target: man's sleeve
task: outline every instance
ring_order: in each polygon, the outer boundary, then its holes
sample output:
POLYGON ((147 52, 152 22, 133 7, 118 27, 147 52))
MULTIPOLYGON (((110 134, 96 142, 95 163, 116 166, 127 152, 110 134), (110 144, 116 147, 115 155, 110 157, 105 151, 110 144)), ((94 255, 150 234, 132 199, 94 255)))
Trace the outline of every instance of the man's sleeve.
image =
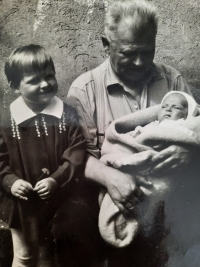
MULTIPOLYGON (((178 76, 175 82, 175 90, 180 91, 187 93, 192 96, 194 97, 189 86, 182 76, 180 76, 182 75, 178 76)), ((197 102, 198 110, 198 114, 200 114, 200 106, 197 102)))
POLYGON ((100 158, 100 151, 98 147, 97 130, 97 128, 95 120, 95 103, 93 87, 93 83, 91 80, 91 82, 85 85, 83 89, 73 86, 72 84, 72 86, 69 90, 66 103, 77 111, 79 118, 79 122, 82 128, 84 136, 86 140, 86 144, 87 152, 91 155, 97 158, 100 158))
POLYGON ((63 187, 67 185, 72 179, 79 178, 83 177, 84 169, 85 166, 86 150, 85 140, 83 136, 82 131, 79 125, 78 121, 78 117, 75 111, 73 112, 68 112, 67 116, 69 116, 70 120, 69 119, 68 135, 67 139, 68 143, 68 145, 67 149, 63 153, 60 165, 57 170, 57 171, 52 174, 51 177, 55 179, 61 187, 63 187))
POLYGON ((174 90, 179 91, 181 91, 187 93, 192 96, 192 93, 189 86, 185 80, 182 76, 183 75, 179 75, 175 80, 174 86, 174 90))

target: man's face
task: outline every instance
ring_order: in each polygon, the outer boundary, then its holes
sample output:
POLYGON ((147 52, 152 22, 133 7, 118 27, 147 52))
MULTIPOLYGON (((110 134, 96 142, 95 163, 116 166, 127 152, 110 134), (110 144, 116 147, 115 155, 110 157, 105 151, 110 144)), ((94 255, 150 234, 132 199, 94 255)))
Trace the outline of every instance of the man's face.
POLYGON ((162 104, 161 108, 159 112, 158 117, 159 122, 163 121, 164 120, 175 120, 182 119, 180 118, 186 119, 188 114, 188 105, 186 100, 184 96, 180 94, 172 94, 165 98, 165 99, 162 104))
POLYGON ((123 81, 134 82, 139 82, 149 70, 152 66, 153 61, 155 52, 155 38, 156 36, 154 31, 150 29, 139 31, 134 30, 132 18, 128 21, 120 23, 116 34, 116 39, 109 44, 108 50, 110 57, 112 67, 117 76, 123 81))

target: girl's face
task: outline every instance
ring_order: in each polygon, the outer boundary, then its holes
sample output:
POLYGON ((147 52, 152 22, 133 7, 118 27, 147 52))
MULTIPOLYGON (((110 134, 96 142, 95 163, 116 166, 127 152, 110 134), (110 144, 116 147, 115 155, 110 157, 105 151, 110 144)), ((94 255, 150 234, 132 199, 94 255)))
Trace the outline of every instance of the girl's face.
POLYGON ((40 71, 32 70, 27 73, 24 73, 24 75, 19 85, 18 89, 27 105, 35 112, 41 112, 45 107, 45 106, 49 104, 52 98, 56 95, 58 88, 57 81, 55 76, 55 72, 53 70, 51 66, 46 66, 48 67, 40 71))

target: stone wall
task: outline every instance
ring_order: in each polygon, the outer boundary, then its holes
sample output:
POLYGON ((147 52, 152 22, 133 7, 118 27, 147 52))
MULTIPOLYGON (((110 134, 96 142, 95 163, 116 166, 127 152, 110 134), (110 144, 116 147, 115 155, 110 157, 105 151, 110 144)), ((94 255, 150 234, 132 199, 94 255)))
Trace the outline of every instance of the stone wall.
MULTIPOLYGON (((14 47, 30 43, 37 43, 43 45, 51 54, 55 62, 59 87, 59 95, 64 99, 66 96, 70 85, 75 78, 82 73, 100 64, 106 58, 101 42, 101 35, 103 28, 103 19, 105 10, 110 1, 100 0, 25 0, 0 0, 0 78, 1 82, 0 89, 0 96, 6 104, 15 95, 9 91, 6 95, 7 84, 4 79, 3 68, 6 59, 14 47)), ((195 88, 200 88, 200 63, 199 59, 200 51, 200 4, 199 0, 151 0, 158 7, 160 14, 159 29, 157 39, 157 47, 155 60, 164 62, 173 66, 180 71, 191 86, 195 88)))
MULTIPOLYGON (((49 51, 53 58, 56 66, 60 98, 65 99, 70 85, 75 78, 82 73, 100 64, 106 58, 101 42, 101 36, 103 29, 103 19, 106 8, 109 2, 104 0, 99 1, 95 0, 0 0, 0 97, 1 108, 9 103, 16 95, 8 89, 3 70, 5 60, 13 49, 18 46, 30 43, 37 43, 42 45, 49 51)), ((157 37, 157 46, 155 60, 158 62, 164 62, 178 69, 193 88, 200 89, 200 0, 151 0, 158 7, 160 14, 159 29, 157 37)), ((0 267, 6 267, 10 265, 12 249, 8 231, 0 231, 0 267), (4 248, 1 247, 5 238, 8 238, 8 242, 4 248), (8 252, 5 256, 4 249, 6 248, 8 252)))

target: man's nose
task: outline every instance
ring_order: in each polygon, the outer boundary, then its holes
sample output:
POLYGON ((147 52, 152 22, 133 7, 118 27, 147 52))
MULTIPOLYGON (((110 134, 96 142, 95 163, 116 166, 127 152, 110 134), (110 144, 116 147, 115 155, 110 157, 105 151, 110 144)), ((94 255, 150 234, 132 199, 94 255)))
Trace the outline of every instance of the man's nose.
POLYGON ((134 65, 138 67, 143 67, 144 63, 144 60, 143 60, 141 55, 136 55, 138 56, 134 57, 133 62, 134 65))

